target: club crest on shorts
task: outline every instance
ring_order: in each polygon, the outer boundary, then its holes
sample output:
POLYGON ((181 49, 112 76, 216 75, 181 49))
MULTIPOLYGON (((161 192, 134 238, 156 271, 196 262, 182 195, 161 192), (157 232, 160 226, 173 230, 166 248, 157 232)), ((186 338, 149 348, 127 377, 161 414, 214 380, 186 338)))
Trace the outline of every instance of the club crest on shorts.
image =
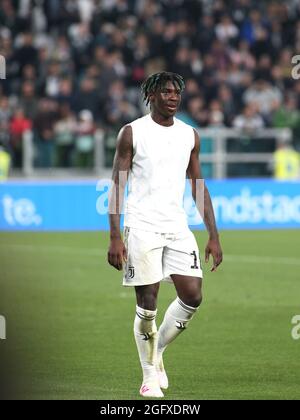
POLYGON ((133 279, 135 275, 135 270, 134 266, 129 266, 127 272, 127 279, 133 279))

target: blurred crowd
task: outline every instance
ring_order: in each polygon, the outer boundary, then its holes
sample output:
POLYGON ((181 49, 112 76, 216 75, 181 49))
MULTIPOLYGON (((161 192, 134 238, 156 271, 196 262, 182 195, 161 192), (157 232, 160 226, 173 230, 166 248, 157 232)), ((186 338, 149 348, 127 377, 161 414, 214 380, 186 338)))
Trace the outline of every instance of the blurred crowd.
POLYGON ((32 129, 37 152, 36 165, 44 167, 57 166, 92 166, 95 131, 101 129, 109 146, 114 147, 116 134, 121 126, 147 112, 140 93, 140 84, 151 73, 164 70, 180 73, 186 80, 186 88, 182 98, 180 118, 196 127, 236 127, 249 131, 264 127, 289 127, 293 130, 296 148, 300 143, 300 80, 292 77, 292 57, 300 51, 300 2, 296 0, 277 1, 247 0, 1 0, 0 15, 0 54, 6 58, 6 79, 0 81, 0 142, 10 150, 15 168, 21 166, 23 133, 32 129))

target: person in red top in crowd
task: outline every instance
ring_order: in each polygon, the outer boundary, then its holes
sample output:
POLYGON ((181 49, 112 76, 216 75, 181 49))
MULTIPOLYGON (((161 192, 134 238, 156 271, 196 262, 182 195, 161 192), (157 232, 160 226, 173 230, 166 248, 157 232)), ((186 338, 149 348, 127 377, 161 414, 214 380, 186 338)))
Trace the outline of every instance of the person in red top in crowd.
POLYGON ((32 129, 32 121, 25 116, 22 108, 18 108, 15 112, 11 120, 10 125, 10 143, 12 151, 13 159, 13 163, 14 167, 21 168, 22 166, 23 152, 22 148, 23 136, 24 132, 32 129))

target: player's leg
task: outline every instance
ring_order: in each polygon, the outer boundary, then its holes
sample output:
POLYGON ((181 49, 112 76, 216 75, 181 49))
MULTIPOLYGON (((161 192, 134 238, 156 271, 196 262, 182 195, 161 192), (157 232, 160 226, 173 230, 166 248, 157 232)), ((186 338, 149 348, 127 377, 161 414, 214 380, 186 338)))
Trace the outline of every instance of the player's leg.
POLYGON ((134 334, 143 373, 143 380, 140 392, 141 396, 156 397, 164 397, 160 389, 156 370, 157 362, 157 350, 158 336, 156 323, 157 305, 157 296, 160 282, 149 285, 135 287, 137 303, 136 310, 136 314, 134 324, 134 334))
POLYGON ((127 249, 128 257, 123 280, 123 284, 127 286, 134 286, 135 288, 137 303, 134 324, 134 334, 143 373, 143 382, 139 393, 144 396, 155 397, 162 397, 163 395, 160 389, 155 367, 157 363, 157 340, 156 313, 157 297, 160 281, 163 275, 162 270, 162 247, 160 247, 161 238, 154 233, 140 231, 136 229, 127 228, 124 242, 127 249))
POLYGON ((190 321, 193 317, 202 301, 202 295, 201 290, 202 278, 191 277, 180 275, 171 275, 172 279, 176 288, 177 294, 177 298, 171 303, 166 312, 162 323, 159 329, 158 352, 157 358, 158 364, 157 368, 160 382, 160 386, 164 389, 168 388, 168 381, 163 362, 163 354, 168 345, 178 337, 187 327, 190 321))
POLYGON ((190 321, 193 317, 201 303, 202 299, 202 294, 201 290, 202 286, 202 279, 200 278, 180 275, 171 275, 177 292, 177 297, 171 304, 166 311, 164 319, 159 331, 159 341, 158 345, 159 359, 160 360, 163 353, 167 346, 180 334, 186 329, 190 321))
POLYGON ((167 345, 171 343, 175 338, 187 328, 189 322, 193 317, 201 303, 202 299, 202 294, 201 290, 202 278, 184 276, 182 275, 171 275, 172 279, 176 288, 177 293, 177 297, 170 305, 167 310, 162 324, 159 331, 159 342, 158 347, 160 357, 167 345))
POLYGON ((136 286, 135 288, 137 304, 140 308, 147 309, 151 311, 155 311, 157 308, 157 299, 160 283, 161 282, 158 282, 153 284, 142 286, 136 286))
POLYGON ((158 350, 158 364, 157 368, 161 387, 164 389, 168 387, 168 382, 163 363, 163 353, 169 344, 179 336, 187 327, 190 321, 193 317, 202 301, 202 272, 198 248, 194 235, 189 231, 175 240, 171 242, 165 250, 164 255, 164 276, 169 275, 174 283, 177 293, 176 299, 171 303, 166 312, 162 323, 159 329, 158 350))

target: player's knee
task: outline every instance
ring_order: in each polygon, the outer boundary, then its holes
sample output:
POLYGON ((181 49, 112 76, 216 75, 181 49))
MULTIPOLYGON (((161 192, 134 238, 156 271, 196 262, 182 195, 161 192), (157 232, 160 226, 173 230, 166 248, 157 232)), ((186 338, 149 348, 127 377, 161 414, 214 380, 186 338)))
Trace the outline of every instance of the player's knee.
POLYGON ((182 299, 185 304, 194 308, 196 308, 200 306, 202 302, 203 296, 202 298, 202 293, 201 291, 197 291, 197 292, 186 296, 182 299))
POLYGON ((196 298, 194 302, 194 307, 199 307, 201 305, 203 298, 201 291, 200 293, 196 298))
POLYGON ((200 294, 195 296, 191 299, 189 306, 196 308, 200 306, 202 302, 202 295, 200 294))
POLYGON ((146 294, 148 295, 139 296, 138 301, 138 306, 144 309, 153 310, 155 310, 157 306, 157 298, 156 294, 146 294))
POLYGON ((155 285, 142 286, 136 287, 136 291, 137 305, 141 308, 151 310, 155 310, 157 306, 157 298, 158 294, 159 286, 155 284, 155 285))

